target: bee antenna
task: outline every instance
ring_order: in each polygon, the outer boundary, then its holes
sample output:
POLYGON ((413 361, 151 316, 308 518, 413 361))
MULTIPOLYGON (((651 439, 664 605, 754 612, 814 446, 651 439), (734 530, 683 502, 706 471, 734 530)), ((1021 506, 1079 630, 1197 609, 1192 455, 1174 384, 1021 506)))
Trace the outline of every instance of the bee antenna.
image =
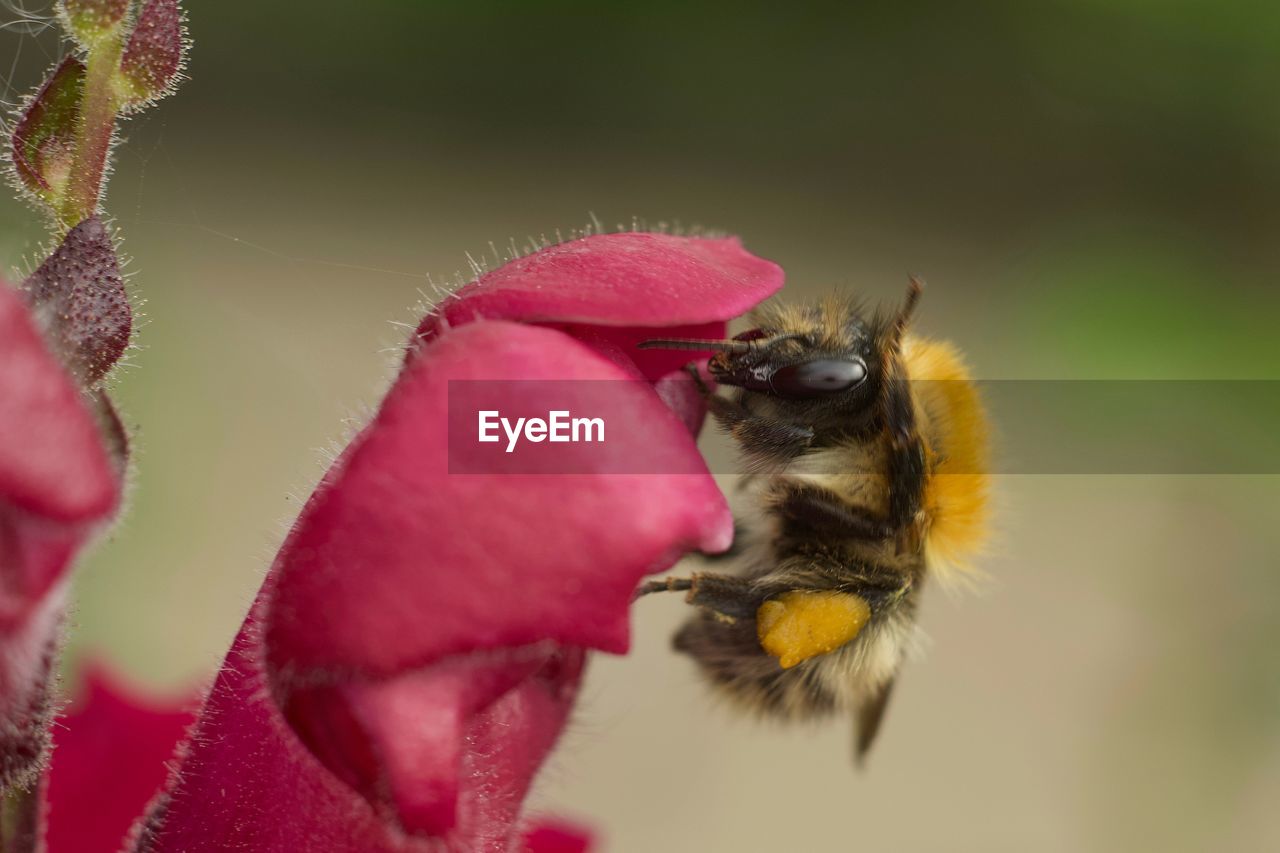
POLYGON ((924 282, 917 276, 911 274, 905 300, 897 321, 899 327, 905 327, 909 321, 919 303, 924 287, 924 282))
POLYGON ((910 274, 908 288, 904 302, 893 323, 891 334, 891 342, 895 347, 901 342, 911 318, 920 300, 925 283, 918 277, 910 274))
POLYGON ((664 349, 726 352, 738 354, 747 352, 753 349, 750 342, 744 341, 722 340, 707 340, 688 338, 669 338, 667 339, 656 339, 644 341, 638 344, 638 349, 664 349))

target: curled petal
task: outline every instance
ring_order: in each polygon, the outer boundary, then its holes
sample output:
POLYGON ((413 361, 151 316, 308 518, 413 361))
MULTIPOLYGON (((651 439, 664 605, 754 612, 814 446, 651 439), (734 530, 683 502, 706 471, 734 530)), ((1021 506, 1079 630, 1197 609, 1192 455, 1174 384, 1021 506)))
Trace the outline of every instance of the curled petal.
POLYGON ((693 430, 702 425, 706 407, 677 374, 689 360, 688 353, 660 349, 640 350, 637 345, 656 336, 659 328, 664 336, 713 339, 724 338, 727 322, 775 293, 783 285, 784 273, 777 265, 746 252, 737 238, 694 238, 641 232, 594 235, 568 241, 517 259, 483 275, 459 290, 420 323, 415 338, 419 342, 429 341, 444 329, 481 319, 516 321, 552 327, 576 338, 632 376, 665 385, 661 395, 693 430))
POLYGON ((690 238, 650 233, 599 234, 565 242, 512 261, 466 285, 421 324, 417 333, 422 340, 434 337, 443 328, 482 319, 585 326, 663 328, 720 324, 743 313, 778 290, 783 284, 783 271, 775 264, 746 252, 737 238, 690 238))

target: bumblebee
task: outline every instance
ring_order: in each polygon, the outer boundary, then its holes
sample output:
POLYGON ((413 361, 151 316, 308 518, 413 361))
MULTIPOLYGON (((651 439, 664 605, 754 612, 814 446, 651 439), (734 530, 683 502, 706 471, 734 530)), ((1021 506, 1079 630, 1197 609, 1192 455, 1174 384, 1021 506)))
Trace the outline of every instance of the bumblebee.
POLYGON ((851 712, 855 721, 855 758, 860 764, 877 733, 899 668, 917 645, 916 610, 926 576, 956 577, 984 545, 988 519, 988 427, 979 394, 959 353, 949 344, 920 339, 907 332, 923 286, 913 277, 901 308, 868 316, 850 299, 835 295, 815 305, 766 305, 751 316, 755 328, 726 341, 671 339, 647 341, 640 346, 714 352, 706 367, 717 385, 735 388, 730 397, 714 394, 690 365, 716 423, 735 440, 748 468, 743 484, 746 512, 739 514, 734 548, 718 558, 726 569, 648 582, 636 594, 681 590, 698 610, 675 636, 675 648, 691 656, 717 689, 742 705, 767 715, 797 720, 851 712))

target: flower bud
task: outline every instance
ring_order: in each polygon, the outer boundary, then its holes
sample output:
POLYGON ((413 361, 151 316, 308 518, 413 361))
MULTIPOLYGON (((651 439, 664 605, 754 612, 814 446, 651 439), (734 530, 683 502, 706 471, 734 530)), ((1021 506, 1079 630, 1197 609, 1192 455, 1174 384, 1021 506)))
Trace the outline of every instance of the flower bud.
POLYGON ((74 155, 74 140, 85 76, 85 66, 77 58, 69 56, 56 67, 44 84, 23 108, 14 127, 11 140, 11 158, 19 184, 34 196, 55 207, 69 179, 74 155))
POLYGON ((185 58, 187 44, 182 13, 177 0, 149 0, 140 12, 121 59, 121 81, 126 108, 137 109, 169 93, 176 82, 185 58))
POLYGON ((45 337, 83 387, 91 387, 99 383, 119 359, 128 345, 132 326, 132 316, 111 237, 98 217, 93 216, 70 230, 59 247, 23 284, 36 316, 44 327, 45 337))
POLYGON ((83 46, 89 46, 106 36, 111 35, 120 25, 128 11, 130 0, 59 0, 58 12, 68 32, 83 46))

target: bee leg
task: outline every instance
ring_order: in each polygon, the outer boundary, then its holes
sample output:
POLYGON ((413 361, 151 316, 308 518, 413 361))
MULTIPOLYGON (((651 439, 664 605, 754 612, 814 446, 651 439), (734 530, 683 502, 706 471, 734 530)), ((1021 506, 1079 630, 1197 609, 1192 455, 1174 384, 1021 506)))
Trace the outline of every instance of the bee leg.
POLYGON ((770 458, 789 459, 795 457, 810 445, 814 437, 813 429, 761 417, 753 413, 740 403, 714 394, 713 390, 707 386, 696 363, 691 363, 685 368, 694 381, 712 416, 720 427, 734 436, 743 447, 763 448, 762 455, 770 458))
POLYGON ((672 578, 661 580, 655 580, 642 583, 637 589, 634 595, 633 600, 652 593, 670 591, 683 591, 692 589, 692 579, 672 578))
POLYGON ((753 618, 763 598, 751 581, 738 577, 713 573, 695 573, 689 578, 672 578, 647 582, 641 585, 636 593, 636 598, 653 592, 672 591, 687 591, 686 602, 692 605, 704 608, 726 621, 735 621, 741 618, 753 618))
POLYGON ((760 650, 755 624, 746 620, 729 621, 709 611, 702 611, 685 623, 672 639, 674 649, 692 657, 714 681, 733 687, 746 687, 750 690, 763 677, 776 676, 776 664, 760 650))
POLYGON ((806 486, 790 489, 778 504, 778 511, 786 520, 815 535, 867 539, 882 539, 893 535, 896 529, 890 522, 876 517, 864 510, 852 507, 837 497, 819 488, 806 486))
POLYGON ((815 435, 812 429, 784 422, 753 416, 749 420, 745 420, 732 427, 732 433, 742 447, 751 448, 753 455, 769 460, 786 461, 795 458, 805 451, 811 444, 815 435))
POLYGON ((700 395, 705 399, 711 398, 714 392, 706 383, 702 375, 698 362, 691 362, 685 366, 685 370, 691 377, 700 395))
POLYGON ((740 404, 722 397, 712 396, 707 399, 709 411, 719 426, 735 438, 740 447, 750 449, 751 454, 770 460, 786 461, 799 455, 811 445, 815 435, 811 428, 800 426, 784 421, 763 417, 752 412, 740 404))
POLYGON ((733 622, 744 617, 753 620, 763 597, 753 582, 741 577, 711 573, 695 573, 686 599, 687 603, 710 611, 720 617, 733 622))

